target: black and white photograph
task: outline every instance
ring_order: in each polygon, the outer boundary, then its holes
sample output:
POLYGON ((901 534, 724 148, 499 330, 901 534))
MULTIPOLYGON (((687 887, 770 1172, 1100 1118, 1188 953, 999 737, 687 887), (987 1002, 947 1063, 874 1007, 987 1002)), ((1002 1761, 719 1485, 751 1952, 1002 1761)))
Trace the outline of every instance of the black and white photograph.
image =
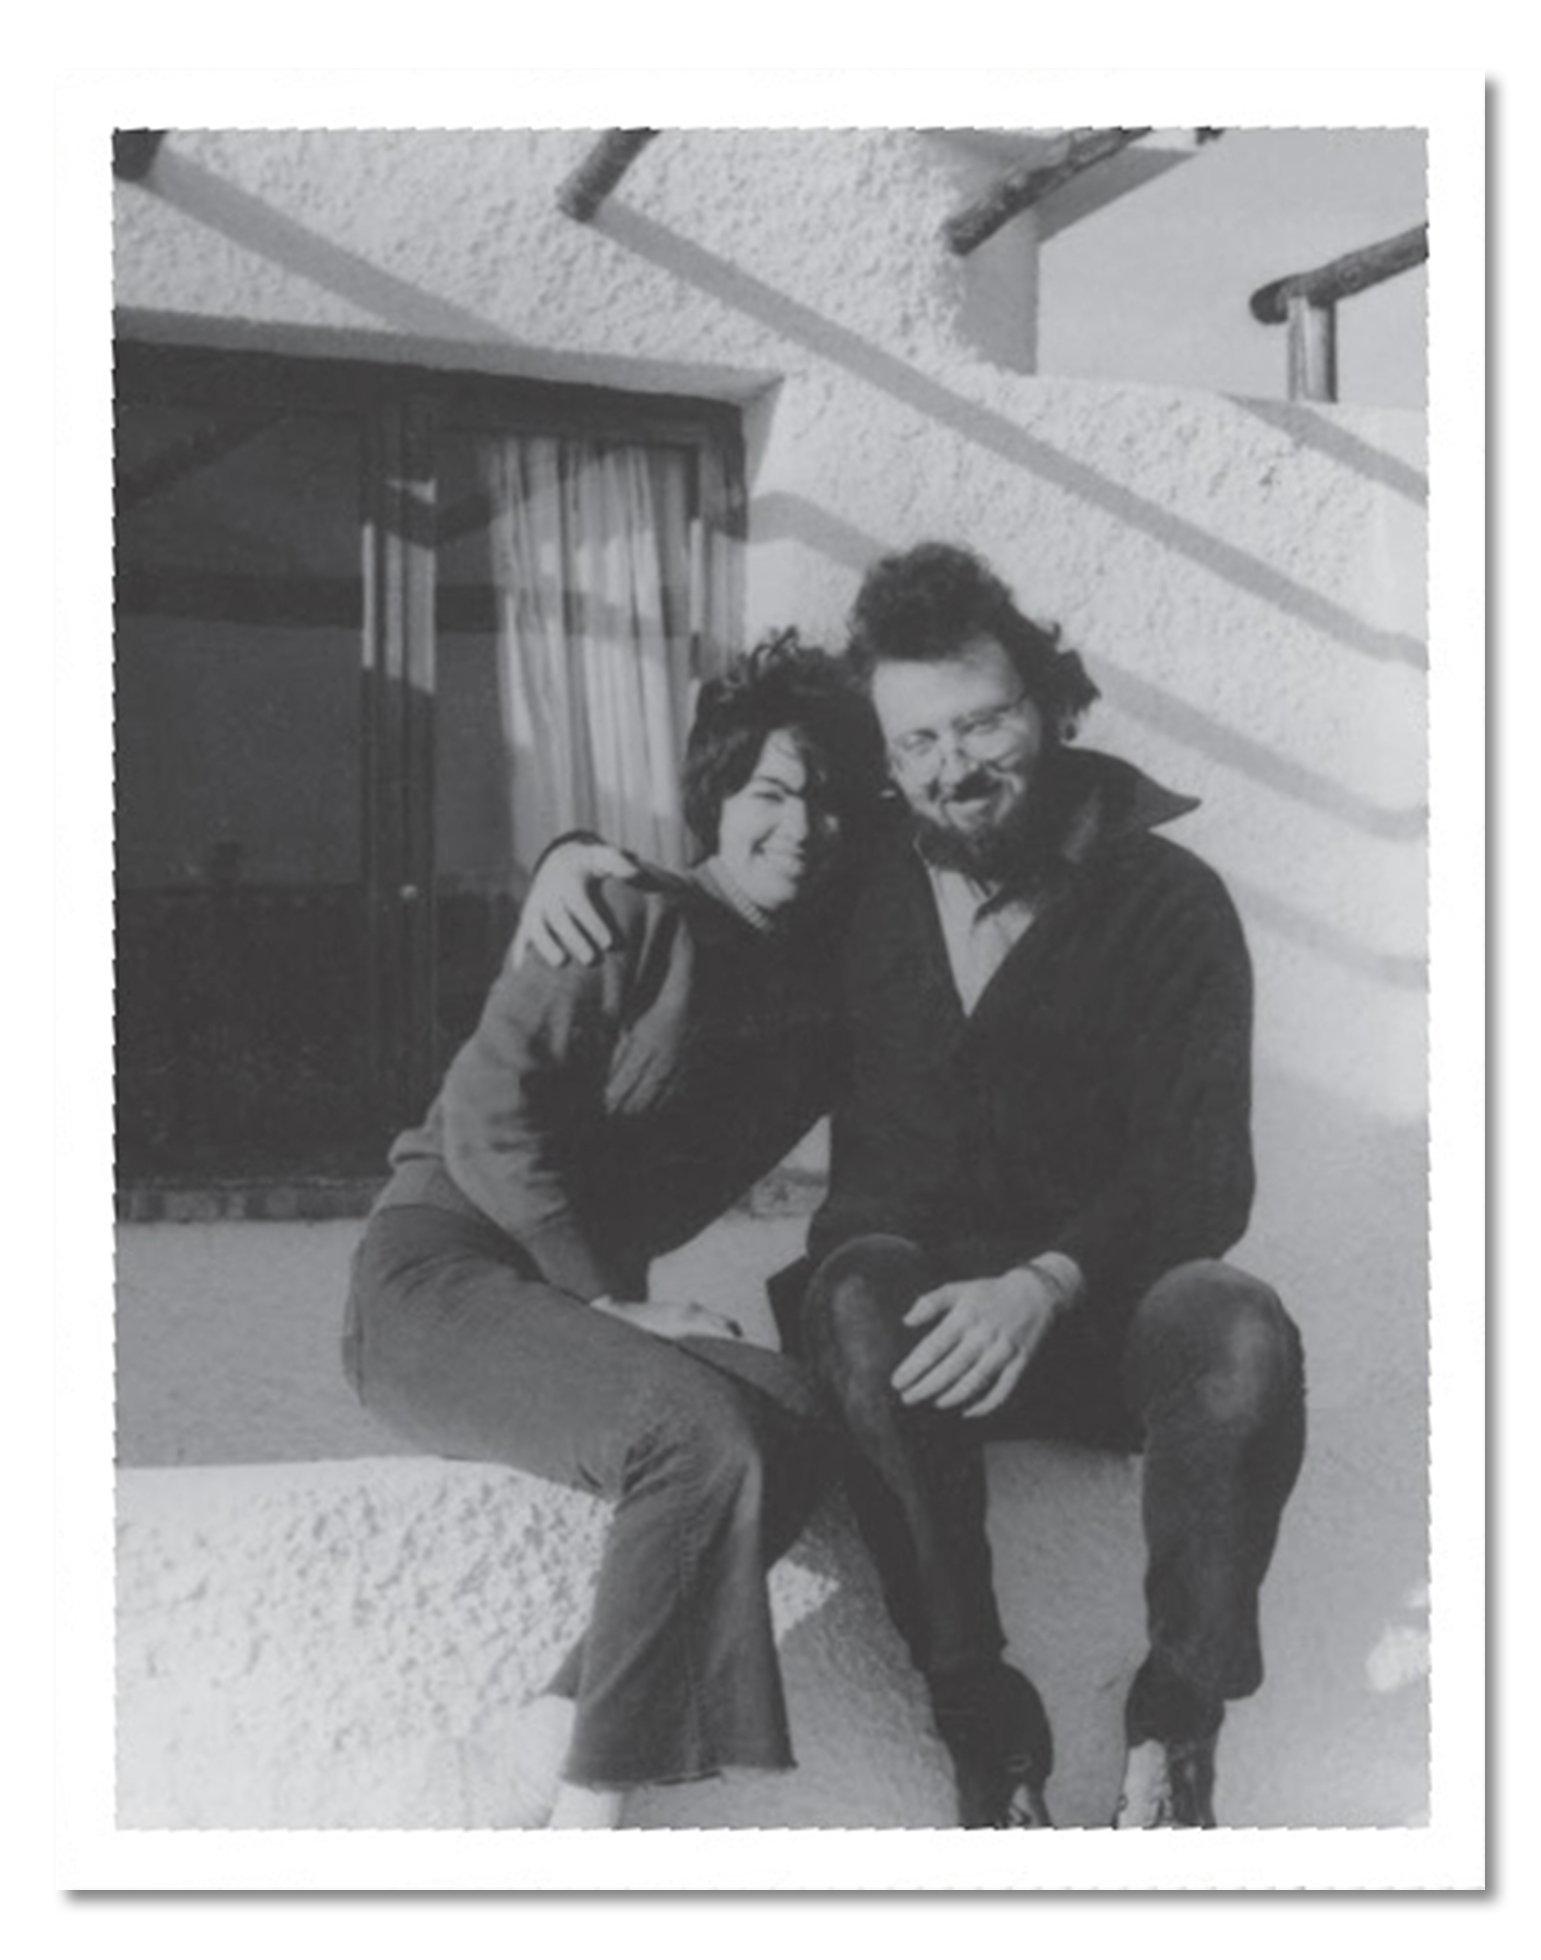
POLYGON ((667 91, 515 98, 509 120, 251 116, 96 116, 110 197, 110 361, 112 884, 111 1710, 109 1838, 168 1887, 207 1850, 263 1860, 296 1845, 338 1886, 422 1886, 441 1851, 487 1888, 732 1885, 822 1886, 843 1841, 854 1886, 1102 1889, 1305 1885, 1334 1847, 1393 1887, 1475 1821, 1441 1808, 1431 1432, 1431 711, 1431 291, 1440 276, 1439 131, 1481 127, 1365 88, 1285 116, 1156 76, 1107 90, 1022 86, 1023 115, 924 115, 670 116, 667 91), (691 1843, 733 1875, 681 1877, 691 1843))

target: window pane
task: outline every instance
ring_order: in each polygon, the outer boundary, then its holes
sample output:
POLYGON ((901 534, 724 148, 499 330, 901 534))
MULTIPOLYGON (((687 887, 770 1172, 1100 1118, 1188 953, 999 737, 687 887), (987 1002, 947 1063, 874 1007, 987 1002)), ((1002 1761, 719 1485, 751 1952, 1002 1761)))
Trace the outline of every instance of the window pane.
POLYGON ((120 1175, 341 1169, 374 1158, 365 1081, 359 662, 362 618, 358 431, 351 419, 124 402, 118 417, 116 720, 117 977, 120 1175))

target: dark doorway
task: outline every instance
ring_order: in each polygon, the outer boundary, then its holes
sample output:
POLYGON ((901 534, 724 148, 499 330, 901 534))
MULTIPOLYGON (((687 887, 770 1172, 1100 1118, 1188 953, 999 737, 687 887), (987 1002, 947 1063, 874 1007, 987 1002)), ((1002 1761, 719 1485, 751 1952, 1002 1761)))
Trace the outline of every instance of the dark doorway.
POLYGON ((690 459, 692 534, 680 541, 679 579, 691 590, 689 663, 699 672, 734 626, 722 617, 723 555, 738 535, 742 474, 737 415, 719 405, 504 382, 411 369, 152 345, 124 337, 117 354, 115 710, 117 1157, 119 1183, 327 1178, 379 1173, 393 1130, 418 1116, 448 1055, 468 1031, 513 929, 528 868, 546 837, 516 834, 510 755, 499 713, 495 605, 466 447, 482 432, 575 430, 682 448, 690 459))

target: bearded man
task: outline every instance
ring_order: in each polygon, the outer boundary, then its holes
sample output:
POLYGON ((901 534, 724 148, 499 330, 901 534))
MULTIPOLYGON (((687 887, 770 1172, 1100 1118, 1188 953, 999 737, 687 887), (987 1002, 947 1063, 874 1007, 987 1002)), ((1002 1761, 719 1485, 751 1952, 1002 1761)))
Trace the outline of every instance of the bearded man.
POLYGON ((812 1361, 847 1437, 852 1504, 954 1765, 960 1823, 969 1828, 1045 1827, 1054 1744, 1041 1696, 1010 1664, 992 1582, 983 1442, 1049 1436, 1142 1455, 1148 1649, 1125 1702, 1126 1772, 1114 1822, 1120 1827, 1212 1826, 1216 1744, 1227 1703, 1260 1686, 1259 1592, 1303 1453, 1305 1392, 1299 1335, 1272 1290, 1222 1260, 1247 1227, 1254 1181, 1250 1139, 1251 970, 1240 922, 1218 876, 1160 830, 1195 807, 1117 758, 1068 746, 1096 693, 1079 660, 1020 611, 1009 589, 976 555, 930 543, 873 565, 853 607, 850 656, 875 708, 904 815, 875 853, 847 929, 841 984, 850 1069, 835 1094, 828 1196, 811 1224, 807 1260, 771 1284, 784 1343, 812 1361))

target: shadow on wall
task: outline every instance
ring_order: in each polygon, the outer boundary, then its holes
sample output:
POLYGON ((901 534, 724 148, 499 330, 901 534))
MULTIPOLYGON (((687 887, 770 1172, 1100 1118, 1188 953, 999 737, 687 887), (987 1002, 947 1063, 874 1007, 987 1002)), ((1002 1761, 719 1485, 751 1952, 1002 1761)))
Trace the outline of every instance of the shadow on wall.
POLYGON ((1428 505, 1428 477, 1395 455, 1379 449, 1326 416, 1299 403, 1278 404, 1249 399, 1229 398, 1237 409, 1351 471, 1377 483, 1421 509, 1428 505))
MULTIPOLYGON (((1106 691, 1110 704, 1137 722, 1260 785, 1371 837, 1396 841, 1421 839, 1427 823, 1423 804, 1394 808, 1382 806, 1331 776, 1308 767, 1226 725, 1202 709, 1131 672, 1126 666, 1110 669, 1106 691)), ((1109 666, 1105 660, 1097 660, 1098 672, 1109 666)))
MULTIPOLYGON (((158 156, 153 176, 143 190, 244 251, 329 293, 385 324, 394 336, 410 336, 414 362, 451 368, 485 364, 492 371, 513 371, 526 378, 580 380, 666 392, 689 392, 691 371, 700 374, 701 363, 652 361, 634 356, 569 356, 520 341, 493 320, 446 300, 324 236, 168 146, 158 156)), ((361 332, 336 328, 306 328, 297 335, 313 350, 378 359, 401 358, 401 348, 364 345, 361 332)), ((768 372, 714 367, 712 375, 723 391, 739 396, 756 393, 776 378, 768 372)))
POLYGON ((1241 548, 1234 547, 1150 500, 1124 488, 1010 422, 759 279, 621 203, 612 201, 600 213, 595 227, 654 264, 894 398, 922 416, 948 426, 966 440, 1031 473, 1324 634, 1373 659, 1421 667, 1427 654, 1417 637, 1377 627, 1241 548))
POLYGON ((1247 926, 1264 926, 1309 953, 1341 969, 1393 987, 1403 993, 1420 992, 1426 983, 1427 967, 1422 957, 1385 953, 1368 946, 1330 922, 1297 907, 1228 872, 1226 882, 1247 926))
POLYGON ((148 189, 164 202, 251 253, 345 299, 404 332, 462 342, 472 338, 505 343, 509 338, 493 323, 387 271, 360 254, 339 245, 228 181, 168 148, 159 157, 148 189))

